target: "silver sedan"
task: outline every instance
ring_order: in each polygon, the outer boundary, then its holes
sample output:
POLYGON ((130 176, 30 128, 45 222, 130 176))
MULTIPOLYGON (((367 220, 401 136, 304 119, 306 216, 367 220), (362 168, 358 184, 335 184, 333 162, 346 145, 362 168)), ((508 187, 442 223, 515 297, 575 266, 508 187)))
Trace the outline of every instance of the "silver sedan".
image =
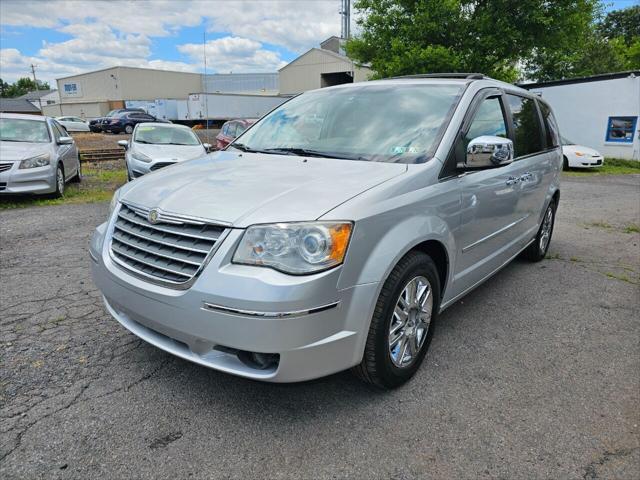
POLYGON ((0 194, 52 194, 63 197, 67 181, 80 181, 81 173, 78 151, 74 141, 56 120, 48 117, 16 114, 0 114, 0 194))

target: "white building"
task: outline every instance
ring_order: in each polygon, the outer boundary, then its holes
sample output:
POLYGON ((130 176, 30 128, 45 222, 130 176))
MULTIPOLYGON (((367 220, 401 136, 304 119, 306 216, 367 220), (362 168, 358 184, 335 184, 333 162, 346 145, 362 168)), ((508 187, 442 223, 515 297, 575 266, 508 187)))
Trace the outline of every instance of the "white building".
POLYGON ((541 96, 551 105, 557 118, 562 136, 574 143, 587 146, 596 149, 606 157, 640 160, 640 126, 639 122, 640 112, 640 71, 633 71, 599 75, 581 78, 520 85, 541 96))

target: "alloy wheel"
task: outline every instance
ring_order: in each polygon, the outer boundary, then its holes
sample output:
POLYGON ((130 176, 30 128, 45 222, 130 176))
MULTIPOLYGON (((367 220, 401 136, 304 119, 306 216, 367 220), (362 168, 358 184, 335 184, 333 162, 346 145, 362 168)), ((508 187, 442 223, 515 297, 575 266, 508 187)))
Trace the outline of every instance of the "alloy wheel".
POLYGON ((550 239, 553 222, 553 211, 552 206, 549 206, 545 214, 540 234, 539 247, 541 253, 545 253, 550 239))
POLYGON ((407 283, 397 299, 389 329, 388 339, 389 353, 393 364, 399 368, 407 368, 414 363, 426 339, 432 315, 433 305, 432 287, 425 276, 417 276, 407 283))
POLYGON ((60 195, 64 195, 65 183, 64 174, 61 168, 58 168, 56 172, 56 178, 57 188, 60 195))

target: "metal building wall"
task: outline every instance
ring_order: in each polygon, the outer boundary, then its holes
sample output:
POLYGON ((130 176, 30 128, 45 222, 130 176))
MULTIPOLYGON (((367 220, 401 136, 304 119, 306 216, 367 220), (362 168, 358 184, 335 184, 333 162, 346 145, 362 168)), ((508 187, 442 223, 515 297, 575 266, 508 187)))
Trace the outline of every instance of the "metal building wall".
POLYGON ((203 91, 207 93, 244 93, 273 95, 278 93, 279 89, 279 76, 277 72, 272 73, 252 73, 230 74, 211 74, 204 76, 204 80, 203 91))

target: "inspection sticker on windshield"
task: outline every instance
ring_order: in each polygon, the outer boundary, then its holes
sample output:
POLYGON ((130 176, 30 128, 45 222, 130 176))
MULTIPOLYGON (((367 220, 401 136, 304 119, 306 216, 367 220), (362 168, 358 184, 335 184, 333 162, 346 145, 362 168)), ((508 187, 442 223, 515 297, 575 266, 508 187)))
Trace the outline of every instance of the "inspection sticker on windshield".
POLYGON ((416 147, 408 146, 410 147, 400 146, 395 146, 391 148, 391 153, 394 154, 414 153, 418 153, 418 149, 416 147))

